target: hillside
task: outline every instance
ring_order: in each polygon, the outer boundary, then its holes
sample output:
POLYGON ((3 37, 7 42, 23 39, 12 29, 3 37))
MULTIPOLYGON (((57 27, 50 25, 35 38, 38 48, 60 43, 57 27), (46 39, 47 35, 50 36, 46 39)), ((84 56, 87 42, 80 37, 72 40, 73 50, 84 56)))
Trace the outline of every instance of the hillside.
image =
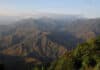
POLYGON ((61 57, 57 60, 53 62, 48 70, 100 70, 100 37, 97 37, 99 38, 88 40, 90 41, 81 44, 77 47, 73 51, 67 52, 61 57))
MULTIPOLYGON (((61 57, 66 59, 66 57, 62 57, 62 55, 66 54, 67 51, 68 53, 74 49, 75 49, 78 44, 83 43, 89 40, 89 39, 93 39, 98 36, 100 35, 100 20, 99 18, 95 19, 80 18, 74 17, 70 17, 70 18, 63 16, 52 17, 48 17, 44 16, 46 17, 34 18, 29 18, 21 19, 18 21, 11 23, 13 24, 4 25, 0 25, 0 55, 1 53, 0 60, 1 64, 4 63, 4 64, 8 63, 8 66, 10 62, 11 66, 14 64, 16 68, 16 62, 18 62, 19 66, 21 62, 25 63, 25 65, 29 64, 31 65, 32 63, 32 67, 40 65, 40 69, 44 64, 45 67, 45 64, 49 66, 50 63, 58 59, 61 57), (4 58, 6 59, 3 59, 4 58), (13 60, 15 61, 12 61, 13 60), (3 61, 5 62, 2 62, 3 61)), ((59 62, 60 60, 56 61, 59 62)), ((73 57, 68 57, 71 58, 73 57)), ((59 66, 58 64, 57 66, 59 66)), ((53 70, 55 70, 54 68, 53 70)))

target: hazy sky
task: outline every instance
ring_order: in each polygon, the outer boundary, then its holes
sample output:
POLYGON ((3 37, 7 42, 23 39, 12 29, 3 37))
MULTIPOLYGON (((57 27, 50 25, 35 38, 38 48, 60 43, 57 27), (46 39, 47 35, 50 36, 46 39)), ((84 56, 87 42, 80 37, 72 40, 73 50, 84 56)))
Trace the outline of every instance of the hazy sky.
POLYGON ((43 13, 54 13, 67 14, 82 15, 88 17, 100 17, 100 0, 0 0, 0 15, 13 15, 11 16, 20 15, 18 14, 22 15, 26 15, 37 14, 42 12, 43 13))

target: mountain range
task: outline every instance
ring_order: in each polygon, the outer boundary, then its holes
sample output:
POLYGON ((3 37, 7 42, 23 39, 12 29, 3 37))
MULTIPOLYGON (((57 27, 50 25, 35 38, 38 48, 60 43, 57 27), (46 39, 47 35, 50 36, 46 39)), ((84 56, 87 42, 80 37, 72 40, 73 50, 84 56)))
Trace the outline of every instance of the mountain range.
POLYGON ((98 18, 92 18, 92 19, 80 17, 81 16, 57 15, 55 15, 50 16, 43 16, 36 18, 32 17, 28 18, 23 18, 19 19, 17 16, 17 20, 14 18, 10 20, 7 21, 6 18, 4 21, 6 22, 1 21, 1 16, 0 19, 0 55, 1 53, 0 59, 1 63, 4 63, 2 58, 4 57, 8 58, 14 57, 10 60, 5 59, 4 61, 6 60, 6 63, 13 60, 13 59, 15 60, 14 62, 18 61, 16 60, 21 61, 22 59, 26 62, 29 63, 33 62, 33 64, 49 63, 50 62, 55 60, 61 56, 67 51, 73 50, 78 44, 86 41, 89 39, 95 38, 95 37, 100 35, 100 19, 98 18))

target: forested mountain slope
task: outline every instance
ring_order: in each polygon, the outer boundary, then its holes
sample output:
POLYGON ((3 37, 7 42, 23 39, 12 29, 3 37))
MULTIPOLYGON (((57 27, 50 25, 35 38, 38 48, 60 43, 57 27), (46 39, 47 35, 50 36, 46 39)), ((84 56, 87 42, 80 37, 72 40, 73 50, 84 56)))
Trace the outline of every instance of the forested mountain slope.
MULTIPOLYGON (((63 55, 67 52, 68 56, 70 52, 68 51, 72 51, 74 49, 76 49, 72 52, 76 53, 77 51, 77 54, 77 55, 75 54, 75 55, 71 53, 72 56, 68 57, 68 63, 69 62, 70 62, 69 58, 75 57, 76 60, 82 60, 83 63, 84 59, 83 61, 82 59, 85 52, 84 50, 87 50, 84 48, 87 48, 88 51, 85 53, 89 52, 91 52, 89 48, 89 51, 87 47, 81 48, 79 52, 78 49, 76 47, 78 44, 83 43, 89 40, 89 39, 93 39, 98 36, 100 35, 100 20, 99 18, 95 19, 80 18, 80 19, 75 17, 73 18, 57 17, 56 18, 50 17, 43 17, 39 18, 27 18, 19 20, 20 21, 13 22, 13 24, 4 25, 0 25, 0 50, 1 58, 0 56, 1 63, 3 63, 5 62, 2 62, 2 58, 12 58, 11 60, 16 60, 13 62, 22 61, 26 63, 32 63, 34 67, 34 64, 39 64, 40 66, 51 63, 53 61, 54 61, 60 57, 67 59, 67 58, 62 56, 63 55), (83 55, 81 56, 79 56, 81 54, 78 54, 79 53, 80 53, 82 52, 83 55), (76 56, 77 56, 81 59, 76 59, 76 56)), ((90 46, 97 45, 93 42, 92 44, 88 43, 87 43, 81 46, 85 46, 89 45, 90 46)), ((9 63, 10 59, 8 62, 7 59, 3 60, 7 62, 4 63, 9 63)), ((60 60, 57 60, 57 63, 59 63, 60 60)), ((93 51, 95 50, 91 48, 93 51)), ((52 69, 55 70, 56 68, 52 69)), ((94 54, 96 54, 95 51, 94 54)), ((93 41, 95 41, 94 39, 93 41)), ((97 54, 96 56, 98 56, 97 54)), ((60 65, 56 65, 58 66, 60 65)), ((52 67, 51 65, 50 67, 52 67)), ((54 63, 55 65, 55 62, 54 63)))

